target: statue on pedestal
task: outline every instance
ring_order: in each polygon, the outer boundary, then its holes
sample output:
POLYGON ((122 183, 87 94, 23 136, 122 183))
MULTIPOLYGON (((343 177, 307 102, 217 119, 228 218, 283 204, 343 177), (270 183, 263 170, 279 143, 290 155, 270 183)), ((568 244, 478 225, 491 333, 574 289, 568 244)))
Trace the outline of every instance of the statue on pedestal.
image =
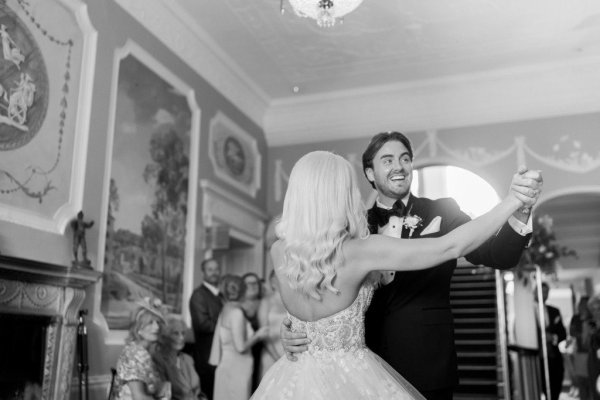
POLYGON ((71 221, 71 226, 73 230, 73 251, 74 259, 72 263, 73 267, 82 267, 91 268, 91 261, 87 257, 87 247, 85 235, 85 231, 93 226, 94 221, 84 221, 84 216, 83 211, 78 211, 77 218, 71 221), (80 247, 81 249, 82 260, 80 261, 78 256, 80 247))

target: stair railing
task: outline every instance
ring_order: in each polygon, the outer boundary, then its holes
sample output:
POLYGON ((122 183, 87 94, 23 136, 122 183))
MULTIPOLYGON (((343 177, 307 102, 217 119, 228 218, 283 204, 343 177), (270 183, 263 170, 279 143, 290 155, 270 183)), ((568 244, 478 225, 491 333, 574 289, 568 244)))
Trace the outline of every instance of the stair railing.
POLYGON ((500 270, 495 270, 496 292, 497 314, 498 328, 498 332, 501 366, 503 384, 504 400, 511 400, 512 396, 512 391, 510 378, 508 354, 507 322, 506 320, 505 293, 503 274, 500 270))

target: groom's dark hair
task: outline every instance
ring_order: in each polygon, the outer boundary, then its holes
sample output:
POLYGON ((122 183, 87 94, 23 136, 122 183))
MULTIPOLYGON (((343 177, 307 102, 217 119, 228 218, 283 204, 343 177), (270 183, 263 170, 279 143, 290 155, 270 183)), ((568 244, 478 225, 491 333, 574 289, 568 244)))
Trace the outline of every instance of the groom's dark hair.
MULTIPOLYGON (((366 173, 366 169, 369 168, 373 169, 373 159, 377 153, 385 143, 392 141, 397 141, 403 144, 406 148, 409 154, 411 160, 413 160, 413 153, 410 141, 404 134, 394 131, 384 132, 376 134, 372 139, 362 155, 362 160, 363 172, 367 178, 366 173)), ((368 181, 374 189, 375 187, 374 182, 368 181)))

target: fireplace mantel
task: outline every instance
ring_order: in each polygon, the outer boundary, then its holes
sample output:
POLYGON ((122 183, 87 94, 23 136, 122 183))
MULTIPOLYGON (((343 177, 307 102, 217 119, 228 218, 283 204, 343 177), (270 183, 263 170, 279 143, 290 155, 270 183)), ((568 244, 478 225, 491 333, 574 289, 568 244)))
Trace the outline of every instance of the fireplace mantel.
POLYGON ((47 332, 42 391, 42 399, 53 399, 68 400, 74 360, 78 318, 78 312, 85 298, 85 288, 99 280, 101 273, 90 269, 76 268, 0 255, 0 313, 51 316, 52 320, 47 332))
POLYGON ((61 265, 47 263, 0 255, 0 279, 7 279, 34 283, 45 284, 60 287, 69 287, 83 289, 98 280, 101 274, 91 269, 66 267, 61 265))

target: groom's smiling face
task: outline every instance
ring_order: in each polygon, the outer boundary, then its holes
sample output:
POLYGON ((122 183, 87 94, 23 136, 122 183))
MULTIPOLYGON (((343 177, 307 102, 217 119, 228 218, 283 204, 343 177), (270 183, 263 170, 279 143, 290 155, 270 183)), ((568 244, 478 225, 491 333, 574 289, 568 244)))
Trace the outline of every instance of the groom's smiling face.
POLYGON ((412 181, 412 174, 413 170, 411 157, 406 147, 401 142, 393 140, 384 144, 375 155, 373 159, 373 168, 368 168, 364 171, 369 181, 373 182, 379 195, 379 201, 386 205, 391 206, 395 201, 404 197, 410 192, 410 188, 412 181))

